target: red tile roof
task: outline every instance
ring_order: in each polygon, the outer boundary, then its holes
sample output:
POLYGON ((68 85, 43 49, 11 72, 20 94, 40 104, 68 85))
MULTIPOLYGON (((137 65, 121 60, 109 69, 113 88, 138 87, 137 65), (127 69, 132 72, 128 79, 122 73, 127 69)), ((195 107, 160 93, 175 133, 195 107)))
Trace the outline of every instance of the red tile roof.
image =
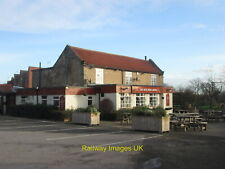
POLYGON ((12 92, 13 85, 11 84, 0 84, 0 92, 3 93, 8 93, 12 92))
POLYGON ((150 73, 157 74, 163 74, 163 71, 151 60, 148 61, 146 60, 139 59, 126 56, 119 55, 102 52, 85 49, 71 46, 69 46, 72 51, 78 56, 79 56, 81 60, 85 62, 87 64, 98 66, 104 68, 110 68, 123 70, 130 71, 134 71, 150 73))

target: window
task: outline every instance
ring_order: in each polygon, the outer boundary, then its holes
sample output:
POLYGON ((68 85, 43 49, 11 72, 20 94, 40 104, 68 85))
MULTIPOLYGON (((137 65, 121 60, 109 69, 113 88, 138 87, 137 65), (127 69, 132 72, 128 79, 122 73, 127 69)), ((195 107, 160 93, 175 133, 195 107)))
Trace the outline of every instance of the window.
POLYGON ((104 97, 104 93, 101 93, 101 97, 104 97))
POLYGON ((27 96, 21 96, 21 103, 24 104, 26 103, 27 96))
POLYGON ((120 103, 121 103, 120 107, 123 108, 130 108, 131 106, 131 95, 127 93, 125 94, 126 93, 121 93, 120 96, 120 103))
POLYGON ((92 101, 92 96, 89 96, 88 99, 88 106, 91 105, 92 105, 93 99, 92 101))
POLYGON ((103 75, 103 69, 97 68, 96 69, 96 84, 104 84, 104 81, 103 78, 104 80, 103 75))
POLYGON ((60 101, 59 96, 54 96, 53 99, 53 105, 57 107, 59 107, 59 99, 60 101))
POLYGON ((47 105, 47 96, 42 96, 42 105, 47 105))
POLYGON ((125 78, 124 81, 125 79, 125 84, 132 84, 132 72, 125 72, 125 78))
POLYGON ((145 95, 142 93, 138 93, 140 94, 136 94, 136 106, 144 106, 145 104, 145 95))
POLYGON ((158 104, 158 95, 156 94, 150 94, 149 103, 150 107, 156 107, 158 104))
POLYGON ((157 75, 153 74, 151 76, 151 85, 155 86, 156 84, 157 86, 157 75))

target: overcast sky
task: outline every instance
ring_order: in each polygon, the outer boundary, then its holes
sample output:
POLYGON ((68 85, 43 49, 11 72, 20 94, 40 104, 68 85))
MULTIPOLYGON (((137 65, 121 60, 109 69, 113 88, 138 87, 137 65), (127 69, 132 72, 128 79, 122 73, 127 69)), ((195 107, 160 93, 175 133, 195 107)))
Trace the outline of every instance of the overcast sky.
POLYGON ((152 59, 161 69, 165 71, 165 82, 175 86, 187 84, 188 80, 198 77, 203 78, 209 73, 213 72, 219 74, 224 73, 225 59, 225 0, 15 0, 11 1, 7 0, 0 0, 0 83, 4 83, 12 77, 14 73, 19 73, 19 69, 27 69, 28 66, 38 66, 39 60, 45 68, 53 65, 67 44, 74 46, 118 54, 130 56, 144 59, 144 55, 152 59))

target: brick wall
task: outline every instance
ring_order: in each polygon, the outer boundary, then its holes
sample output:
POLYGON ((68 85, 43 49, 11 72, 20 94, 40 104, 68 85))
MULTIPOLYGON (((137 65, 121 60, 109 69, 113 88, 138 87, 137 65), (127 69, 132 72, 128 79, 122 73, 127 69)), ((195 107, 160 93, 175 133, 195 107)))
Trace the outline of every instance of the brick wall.
MULTIPOLYGON (((125 71, 109 69, 104 69, 104 84, 125 84, 125 71)), ((151 74, 148 73, 132 72, 132 78, 133 80, 132 84, 135 85, 151 85, 151 74)), ((87 65, 85 66, 84 67, 84 81, 86 81, 86 84, 95 84, 96 80, 96 74, 95 67, 92 67, 87 65)), ((163 83, 163 76, 161 75, 157 75, 157 84, 155 85, 162 85, 163 83)))

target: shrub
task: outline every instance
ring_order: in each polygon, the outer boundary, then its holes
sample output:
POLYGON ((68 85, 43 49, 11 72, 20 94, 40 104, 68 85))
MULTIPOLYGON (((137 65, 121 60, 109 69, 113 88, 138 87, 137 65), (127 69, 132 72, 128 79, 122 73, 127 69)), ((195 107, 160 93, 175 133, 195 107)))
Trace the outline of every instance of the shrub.
POLYGON ((134 107, 132 110, 132 114, 138 116, 151 116, 162 117, 166 116, 166 111, 161 107, 157 107, 153 109, 148 108, 150 107, 144 106, 137 106, 139 107, 134 107))
POLYGON ((109 113, 101 114, 100 119, 101 117, 101 120, 111 121, 115 121, 119 119, 118 115, 119 114, 115 112, 113 113, 109 113))
POLYGON ((111 100, 107 99, 103 99, 100 103, 100 112, 104 114, 107 113, 113 113, 114 109, 113 106, 113 102, 111 100))
POLYGON ((161 117, 165 117, 166 116, 166 112, 163 108, 159 106, 159 107, 154 108, 153 111, 154 116, 161 117))
POLYGON ((93 105, 91 105, 87 107, 87 112, 94 113, 95 113, 99 112, 97 108, 93 105))
POLYGON ((103 99, 100 103, 100 104, 101 120, 114 121, 118 119, 118 115, 114 110, 113 102, 111 100, 107 99, 103 99))
POLYGON ((74 111, 79 112, 86 112, 88 110, 85 108, 78 108, 74 111))
POLYGON ((74 111, 79 112, 86 112, 90 113, 97 114, 99 113, 98 109, 95 107, 97 106, 91 105, 86 108, 78 108, 74 111))
POLYGON ((73 110, 66 110, 61 113, 63 113, 63 117, 69 119, 71 122, 72 118, 72 113, 75 111, 73 110))
POLYGON ((9 106, 7 110, 7 114, 13 116, 21 117, 34 118, 40 119, 57 120, 63 120, 64 116, 63 111, 57 110, 57 108, 53 106, 39 105, 34 105, 29 104, 25 105, 17 105, 9 106))
POLYGON ((113 112, 117 114, 117 120, 121 120, 122 118, 122 114, 124 113, 128 113, 132 114, 132 109, 124 108, 122 108, 116 111, 113 112))
POLYGON ((153 111, 146 106, 137 106, 139 107, 134 107, 132 110, 132 114, 138 116, 152 116, 153 115, 153 111))

